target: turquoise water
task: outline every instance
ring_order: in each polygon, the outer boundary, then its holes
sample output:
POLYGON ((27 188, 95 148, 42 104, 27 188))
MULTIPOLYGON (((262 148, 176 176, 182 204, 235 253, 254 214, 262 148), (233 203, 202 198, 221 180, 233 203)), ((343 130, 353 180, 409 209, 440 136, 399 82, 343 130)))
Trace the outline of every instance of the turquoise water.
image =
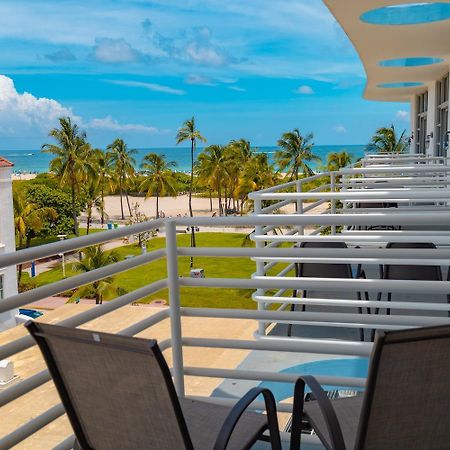
MULTIPOLYGON (((347 359, 335 359, 315 361, 298 365, 284 369, 280 373, 309 375, 318 376, 327 376, 350 377, 363 378, 367 377, 369 362, 368 358, 351 358, 347 359)), ((293 384, 289 383, 275 382, 261 382, 259 387, 269 388, 274 395, 277 402, 293 396, 293 384)), ((322 386, 326 390, 351 389, 347 387, 328 385, 322 386)), ((363 388, 350 388, 357 390, 363 390, 363 388)), ((309 388, 305 388, 306 393, 310 392, 309 388)))
MULTIPOLYGON (((53 155, 45 153, 42 153, 38 150, 22 150, 6 151, 0 150, 0 155, 14 163, 14 172, 33 172, 40 173, 48 171, 48 167, 53 155)), ((167 148, 147 148, 139 149, 135 157, 138 166, 141 162, 146 153, 153 152, 160 154, 165 154, 168 160, 177 162, 177 170, 182 171, 190 171, 190 149, 181 147, 169 147, 167 148)), ((321 157, 323 163, 325 163, 327 154, 331 152, 336 152, 346 150, 356 159, 364 156, 365 145, 331 145, 327 146, 321 145, 314 146, 314 153, 321 157)), ((256 151, 267 153, 272 163, 274 154, 277 149, 276 147, 259 147, 256 151)), ((196 155, 202 150, 198 149, 196 155)))

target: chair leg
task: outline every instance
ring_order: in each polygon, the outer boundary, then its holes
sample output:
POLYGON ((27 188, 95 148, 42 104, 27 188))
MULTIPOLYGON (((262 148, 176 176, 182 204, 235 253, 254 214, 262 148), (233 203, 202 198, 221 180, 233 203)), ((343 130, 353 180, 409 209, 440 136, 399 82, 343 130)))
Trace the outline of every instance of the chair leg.
MULTIPOLYGON (((392 293, 388 293, 387 296, 387 301, 390 302, 392 297, 392 293)), ((390 315, 391 314, 391 310, 389 307, 386 312, 387 315, 390 315)))
MULTIPOLYGON (((292 323, 288 325, 287 334, 288 338, 292 336, 292 329, 293 325, 292 323)), ((295 311, 296 307, 296 305, 295 304, 291 304, 291 311, 295 311)), ((303 291, 303 295, 302 298, 306 298, 307 294, 307 291, 303 291)), ((306 305, 303 304, 302 307, 302 311, 303 313, 306 309, 306 305)), ((295 290, 293 296, 297 298, 297 290, 295 290)))
MULTIPOLYGON (((364 328, 360 328, 359 331, 360 341, 363 342, 365 341, 364 328)), ((357 298, 360 302, 361 298, 361 292, 358 291, 357 294, 357 298)), ((363 314, 363 310, 362 307, 358 307, 358 310, 359 314, 363 314)))
MULTIPOLYGON (((371 342, 374 342, 375 334, 376 329, 372 329, 371 334, 371 342)), ((382 293, 380 291, 377 295, 377 302, 380 302, 382 297, 382 293)), ((374 311, 374 314, 379 314, 379 312, 380 308, 376 307, 374 311)))

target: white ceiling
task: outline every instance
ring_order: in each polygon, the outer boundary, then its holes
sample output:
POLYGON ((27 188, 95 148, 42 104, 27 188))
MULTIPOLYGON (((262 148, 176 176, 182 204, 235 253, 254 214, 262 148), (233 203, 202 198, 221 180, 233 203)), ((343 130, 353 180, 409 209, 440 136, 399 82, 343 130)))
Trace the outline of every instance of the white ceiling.
MULTIPOLYGON (((421 82, 428 83, 439 78, 449 71, 450 57, 450 20, 422 24, 393 26, 389 25, 374 25, 363 22, 359 18, 364 12, 385 6, 400 4, 413 3, 414 0, 407 1, 403 0, 323 0, 337 20, 341 25, 356 49, 363 63, 367 76, 367 82, 364 94, 365 98, 369 99, 391 101, 408 101, 412 95, 423 91, 425 87, 393 88, 378 88, 378 84, 401 82, 421 82), (409 67, 381 67, 377 64, 383 60, 408 57, 437 57, 445 60, 441 63, 427 66, 409 67)), ((450 0, 438 0, 442 3, 450 3, 450 0)))

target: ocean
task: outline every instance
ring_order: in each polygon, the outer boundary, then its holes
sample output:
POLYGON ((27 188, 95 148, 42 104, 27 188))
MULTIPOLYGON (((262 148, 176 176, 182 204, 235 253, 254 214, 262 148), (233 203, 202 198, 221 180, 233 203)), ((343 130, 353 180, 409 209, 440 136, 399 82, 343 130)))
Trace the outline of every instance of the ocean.
MULTIPOLYGON (((39 150, 16 150, 4 151, 0 150, 0 155, 14 163, 14 173, 38 173, 47 172, 49 163, 53 157, 53 154, 43 153, 39 150)), ((164 154, 169 161, 175 161, 177 164, 176 170, 186 172, 190 170, 190 148, 182 147, 169 147, 165 148, 145 148, 137 149, 138 153, 134 155, 138 167, 146 153, 152 152, 160 154, 164 154)), ((322 164, 326 164, 326 158, 328 153, 333 152, 346 151, 350 153, 355 160, 363 156, 366 145, 316 145, 313 152, 322 159, 322 164)), ((277 147, 258 147, 256 152, 267 153, 271 162, 274 162, 274 157, 277 147)), ((310 164, 314 168, 321 164, 310 164)), ((197 149, 196 156, 200 153, 201 149, 197 149)))

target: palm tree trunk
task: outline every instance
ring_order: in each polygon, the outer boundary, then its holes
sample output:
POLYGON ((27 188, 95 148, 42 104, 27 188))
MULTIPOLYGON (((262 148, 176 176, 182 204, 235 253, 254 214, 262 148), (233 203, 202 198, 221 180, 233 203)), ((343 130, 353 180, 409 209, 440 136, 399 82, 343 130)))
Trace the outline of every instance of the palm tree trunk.
POLYGON ((105 214, 104 203, 104 184, 102 179, 101 192, 101 224, 103 227, 104 223, 105 214))
POLYGON ((130 218, 132 215, 132 213, 130 204, 127 190, 125 190, 125 195, 126 199, 129 212, 130 218))
MULTIPOLYGON (((195 139, 191 139, 191 174, 190 178, 189 201, 189 207, 190 217, 193 217, 192 200, 193 185, 194 173, 193 174, 194 166, 194 155, 195 143, 195 139)), ((195 230, 194 226, 191 226, 191 247, 196 247, 195 234, 195 230)), ((190 262, 190 268, 192 269, 194 265, 194 260, 192 256, 191 255, 190 262)))
POLYGON ((88 211, 87 218, 87 222, 86 235, 88 235, 90 230, 90 226, 92 213, 92 208, 89 208, 88 211))
POLYGON ((79 230, 77 217, 76 204, 75 179, 72 179, 71 188, 71 200, 72 212, 74 228, 74 232, 76 236, 79 236, 79 230))
POLYGON ((119 180, 119 185, 120 197, 121 215, 121 219, 123 220, 125 219, 124 215, 123 202, 123 198, 122 181, 122 177, 120 177, 119 180))
POLYGON ((156 193, 156 219, 159 219, 159 190, 157 190, 156 193))

